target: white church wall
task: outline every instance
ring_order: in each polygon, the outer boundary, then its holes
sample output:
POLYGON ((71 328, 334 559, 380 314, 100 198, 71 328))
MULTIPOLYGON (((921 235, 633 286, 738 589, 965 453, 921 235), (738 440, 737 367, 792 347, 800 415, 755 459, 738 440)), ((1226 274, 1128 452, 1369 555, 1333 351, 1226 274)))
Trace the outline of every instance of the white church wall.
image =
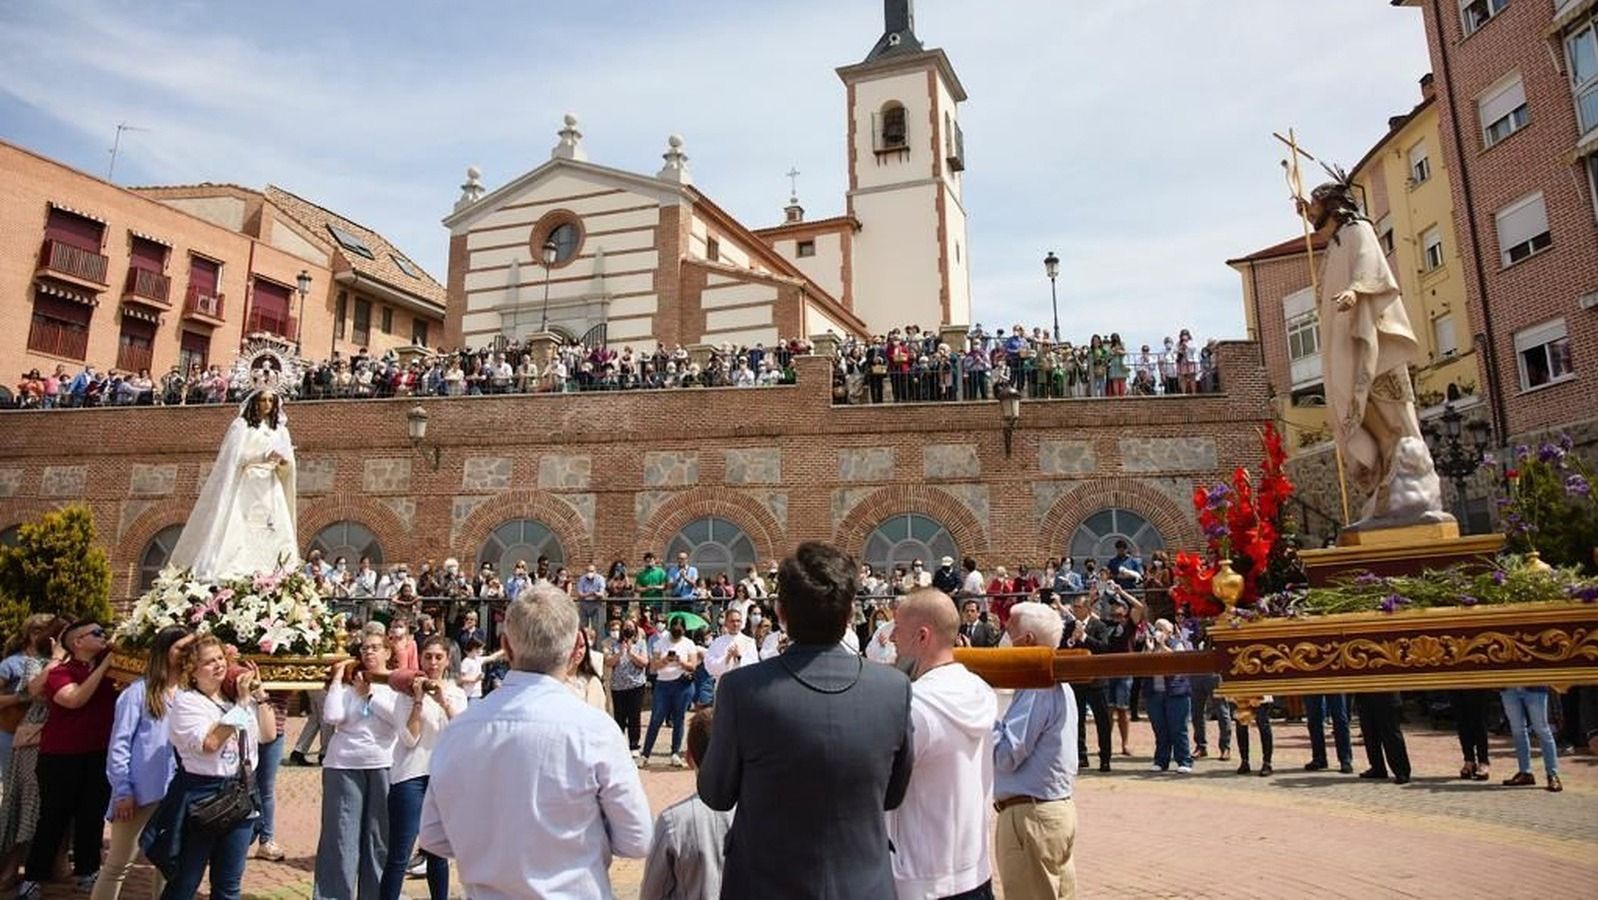
POLYGON ((842 269, 843 256, 841 235, 835 231, 807 236, 801 239, 814 241, 815 252, 812 256, 802 257, 797 256, 797 240, 790 238, 779 239, 774 244, 774 249, 813 281, 841 303, 844 296, 842 269))
POLYGON ((912 323, 935 329, 942 321, 934 184, 854 195, 854 211, 863 226, 854 236, 853 270, 854 280, 854 311, 875 332, 886 333, 890 328, 912 323))
POLYGON ((745 327, 771 324, 773 320, 773 307, 769 305, 753 306, 707 311, 705 335, 707 343, 720 332, 745 327))
POLYGON ((850 330, 845 328, 822 311, 816 304, 808 302, 805 305, 805 332, 803 336, 807 338, 830 332, 840 336, 849 334, 850 330))
POLYGON ((949 239, 948 257, 950 302, 950 323, 967 325, 971 324, 971 290, 970 285, 969 246, 967 239, 966 214, 955 197, 946 194, 945 201, 946 232, 949 239))
POLYGON ((719 346, 725 344, 751 347, 759 342, 769 348, 776 344, 779 336, 776 326, 755 328, 705 334, 702 341, 706 345, 719 346))
POLYGON ((856 189, 864 189, 919 178, 930 178, 932 170, 929 106, 931 101, 925 71, 915 71, 856 83, 854 116, 856 189), (884 104, 894 100, 906 108, 907 161, 900 152, 880 156, 874 152, 874 125, 884 104))
POLYGON ((939 154, 945 160, 941 168, 941 176, 957 199, 961 196, 962 175, 947 165, 948 151, 950 147, 950 137, 945 129, 950 124, 958 124, 959 114, 956 102, 946 83, 942 78, 937 78, 937 84, 939 135, 939 154))

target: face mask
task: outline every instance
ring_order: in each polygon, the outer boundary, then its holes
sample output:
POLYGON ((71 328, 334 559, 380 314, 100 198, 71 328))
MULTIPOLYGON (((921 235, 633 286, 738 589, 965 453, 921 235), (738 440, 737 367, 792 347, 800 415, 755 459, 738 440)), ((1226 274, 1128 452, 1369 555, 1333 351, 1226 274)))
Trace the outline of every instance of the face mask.
POLYGON ((749 620, 752 625, 757 624, 762 620, 762 616, 758 613, 750 613, 749 620))

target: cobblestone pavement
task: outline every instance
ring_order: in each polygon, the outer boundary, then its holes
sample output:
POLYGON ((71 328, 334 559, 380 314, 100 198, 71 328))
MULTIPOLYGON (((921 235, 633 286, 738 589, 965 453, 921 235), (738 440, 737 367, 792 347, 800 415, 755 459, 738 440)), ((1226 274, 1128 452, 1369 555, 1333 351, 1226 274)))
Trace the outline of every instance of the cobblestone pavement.
MULTIPOLYGON (((1078 781, 1079 833, 1075 851, 1081 896, 1219 898, 1526 897, 1553 898, 1591 896, 1598 881, 1598 758, 1588 755, 1560 759, 1566 790, 1557 796, 1542 790, 1541 760, 1533 759, 1539 787, 1511 789, 1496 784, 1516 768, 1507 738, 1494 738, 1492 783, 1458 781, 1458 745, 1452 733, 1410 727, 1407 736, 1416 777, 1406 786, 1362 781, 1349 774, 1303 772, 1309 756, 1302 725, 1278 723, 1274 777, 1237 776, 1234 761, 1199 760, 1192 776, 1147 772, 1153 740, 1146 723, 1135 723, 1131 757, 1116 757, 1112 773, 1085 772, 1078 781)), ((319 770, 285 766, 279 780, 278 833, 289 858, 280 864, 251 859, 243 891, 248 898, 307 898, 318 831, 319 770)), ((652 808, 657 811, 692 791, 692 773, 668 768, 661 757, 643 775, 652 808)), ((642 861, 616 860, 611 872, 618 897, 636 897, 642 861)), ((150 882, 147 868, 131 877, 124 897, 148 897, 150 882)), ((56 885, 47 898, 83 896, 56 885)), ((426 896, 421 880, 409 882, 411 896, 426 896)), ((1356 742, 1356 767, 1363 769, 1363 754, 1356 742)))

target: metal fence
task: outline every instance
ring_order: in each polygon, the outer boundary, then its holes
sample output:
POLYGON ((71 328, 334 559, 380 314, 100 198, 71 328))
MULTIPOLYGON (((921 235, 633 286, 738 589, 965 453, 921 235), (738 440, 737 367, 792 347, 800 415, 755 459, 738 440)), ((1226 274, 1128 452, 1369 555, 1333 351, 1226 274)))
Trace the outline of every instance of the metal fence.
POLYGON ((864 357, 840 357, 834 366, 833 395, 836 404, 857 405, 902 402, 948 402, 996 399, 999 387, 1007 383, 1027 399, 1074 399, 1171 396, 1218 393, 1221 389, 1219 371, 1211 358, 1183 363, 1135 354, 1107 357, 1095 363, 1049 355, 1019 358, 1016 365, 997 368, 983 359, 960 355, 921 359, 911 364, 896 364, 864 357))

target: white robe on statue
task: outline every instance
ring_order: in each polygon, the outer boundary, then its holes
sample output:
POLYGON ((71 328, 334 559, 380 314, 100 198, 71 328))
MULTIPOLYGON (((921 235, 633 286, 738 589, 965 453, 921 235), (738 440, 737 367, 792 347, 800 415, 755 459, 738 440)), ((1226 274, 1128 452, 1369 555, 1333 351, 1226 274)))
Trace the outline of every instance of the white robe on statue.
POLYGON ((280 413, 276 428, 265 422, 251 428, 242 416, 233 420, 193 510, 171 554, 170 563, 181 568, 191 568, 198 579, 215 580, 295 568, 299 563, 296 529, 296 465, 290 433, 280 413), (268 458, 274 453, 283 458, 282 465, 268 458))

